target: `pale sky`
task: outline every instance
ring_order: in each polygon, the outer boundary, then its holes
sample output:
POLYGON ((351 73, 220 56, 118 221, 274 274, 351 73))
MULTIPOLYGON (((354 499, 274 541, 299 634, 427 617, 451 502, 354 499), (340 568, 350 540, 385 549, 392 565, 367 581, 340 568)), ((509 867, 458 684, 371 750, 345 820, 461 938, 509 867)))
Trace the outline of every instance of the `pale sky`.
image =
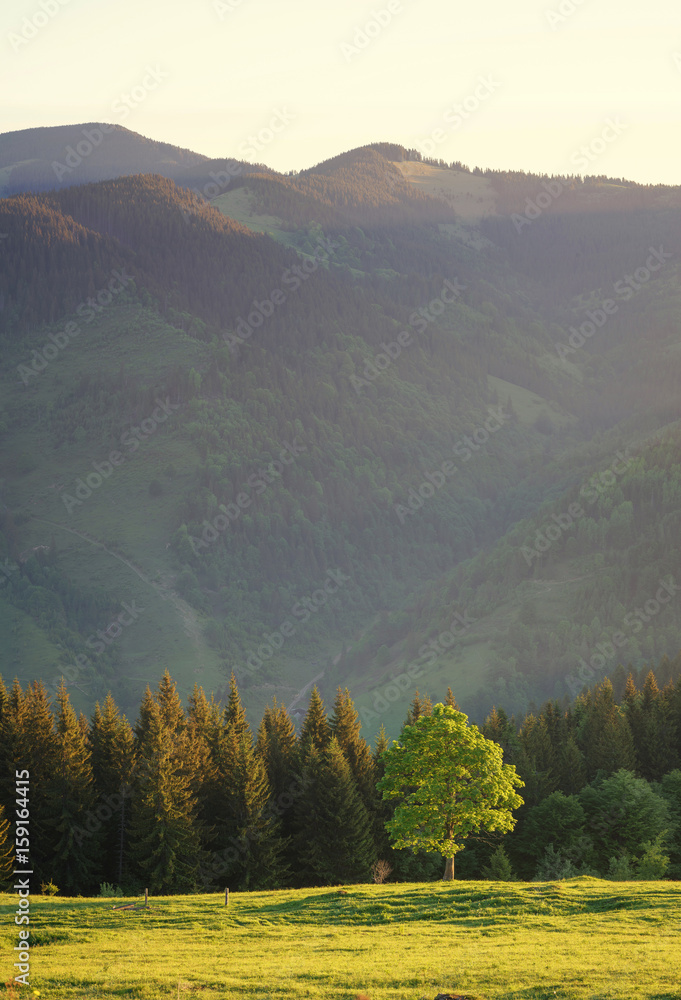
POLYGON ((390 141, 474 166, 553 173, 600 173, 648 183, 681 183, 681 12, 677 0, 546 0, 473 0, 469 4, 435 0, 179 0, 4 0, 0 10, 1 131, 92 121, 116 122, 137 132, 209 155, 264 162, 278 170, 299 169, 348 149, 374 141, 390 141), (249 137, 261 132, 261 149, 254 151, 249 137), (468 118, 457 117, 456 104, 467 110, 468 118), (276 133, 268 124, 278 112, 276 133))

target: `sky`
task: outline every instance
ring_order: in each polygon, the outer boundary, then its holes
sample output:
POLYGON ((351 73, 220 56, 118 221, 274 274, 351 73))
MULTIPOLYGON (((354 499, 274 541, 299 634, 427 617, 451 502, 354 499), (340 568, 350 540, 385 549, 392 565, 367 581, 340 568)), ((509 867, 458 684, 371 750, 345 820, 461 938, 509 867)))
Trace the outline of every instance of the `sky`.
POLYGON ((351 148, 378 141, 395 142, 439 159, 474 166, 559 174, 602 174, 648 183, 681 183, 681 14, 677 0, 548 0, 474 0, 466 5, 446 0, 286 0, 4 0, 0 10, 0 132, 50 125, 107 122, 214 157, 232 157, 265 163, 279 171, 298 170, 351 148))

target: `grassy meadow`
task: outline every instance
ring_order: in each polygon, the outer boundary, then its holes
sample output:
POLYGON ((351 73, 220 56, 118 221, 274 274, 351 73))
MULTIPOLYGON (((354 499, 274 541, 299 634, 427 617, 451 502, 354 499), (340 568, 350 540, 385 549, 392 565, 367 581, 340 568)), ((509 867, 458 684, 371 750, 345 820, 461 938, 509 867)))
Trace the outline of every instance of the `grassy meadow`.
MULTIPOLYGON (((553 998, 674 1000, 681 997, 681 966, 678 941, 681 928, 681 886, 675 882, 612 882, 583 877, 558 883, 467 882, 356 886, 231 894, 227 910, 220 894, 150 898, 150 910, 113 910, 123 899, 36 897, 32 899, 31 985, 21 995, 40 993, 40 1000, 189 997, 265 1000, 352 1000, 362 993, 372 1000, 431 1000, 440 992, 458 993, 479 1000, 553 998)), ((1 940, 6 958, 3 981, 9 980, 16 935, 13 921, 16 899, 4 893, 0 898, 3 915, 1 940)))

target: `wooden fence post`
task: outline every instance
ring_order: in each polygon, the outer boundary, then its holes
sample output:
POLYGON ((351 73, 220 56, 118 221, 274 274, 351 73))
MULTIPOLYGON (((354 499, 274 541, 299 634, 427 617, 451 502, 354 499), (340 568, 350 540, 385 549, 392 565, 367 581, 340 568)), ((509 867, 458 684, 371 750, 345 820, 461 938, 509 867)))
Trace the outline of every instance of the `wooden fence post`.
POLYGON ((148 888, 145 888, 145 907, 148 907, 148 888))
POLYGON ((229 888, 225 888, 225 906, 228 906, 229 900, 229 888))

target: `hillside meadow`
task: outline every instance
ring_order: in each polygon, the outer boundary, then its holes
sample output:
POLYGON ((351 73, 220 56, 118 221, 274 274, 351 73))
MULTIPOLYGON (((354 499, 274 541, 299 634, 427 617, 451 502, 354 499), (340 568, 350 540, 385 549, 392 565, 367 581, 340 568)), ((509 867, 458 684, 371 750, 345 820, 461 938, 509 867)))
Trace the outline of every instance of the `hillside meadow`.
MULTIPOLYGON (((553 998, 674 1000, 681 997, 678 943, 681 926, 681 888, 677 882, 612 882, 582 877, 555 883, 468 882, 371 885, 231 894, 228 909, 221 894, 150 898, 149 910, 112 910, 125 899, 36 897, 31 901, 33 941, 29 995, 39 990, 41 1000, 136 997, 151 1000, 197 994, 205 998, 353 1000, 361 992, 373 1000, 431 1000, 440 992, 459 993, 478 1000, 553 998)), ((13 923, 14 897, 2 893, 2 946, 7 957, 16 943, 13 923)), ((11 978, 10 959, 5 959, 3 982, 11 978)))

